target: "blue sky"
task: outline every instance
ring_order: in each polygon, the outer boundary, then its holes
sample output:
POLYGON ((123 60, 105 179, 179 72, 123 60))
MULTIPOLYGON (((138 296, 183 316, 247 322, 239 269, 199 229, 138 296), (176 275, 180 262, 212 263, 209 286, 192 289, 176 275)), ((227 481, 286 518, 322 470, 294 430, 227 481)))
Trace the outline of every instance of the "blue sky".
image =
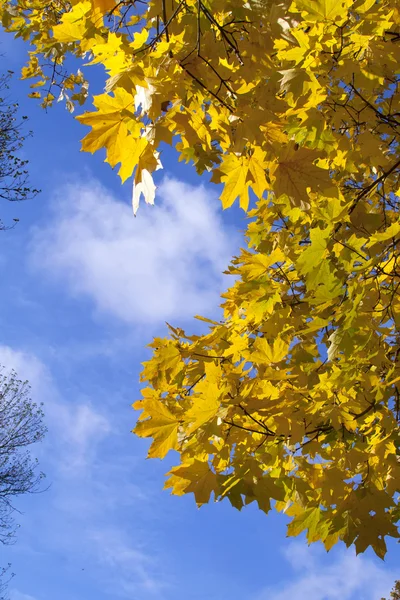
MULTIPOLYGON (((172 497, 163 490, 163 477, 176 458, 171 454, 166 461, 145 460, 148 443, 131 435, 136 416, 130 404, 139 398, 139 364, 149 356, 145 346, 153 336, 165 334, 165 320, 193 331, 200 326, 191 320, 194 314, 216 317, 219 293, 230 283, 221 273, 240 244, 245 222, 239 209, 221 212, 217 188, 198 178, 193 169, 178 163, 172 150, 163 153, 155 208, 142 205, 135 220, 130 204, 130 184, 121 187, 117 177, 99 154, 93 157, 78 152, 84 129, 59 105, 46 113, 25 96, 29 87, 15 77, 12 92, 35 135, 25 143, 32 183, 43 191, 36 199, 22 204, 2 206, 2 219, 20 218, 17 228, 0 234, 0 266, 2 281, 0 363, 31 382, 33 399, 44 402, 49 433, 44 443, 34 449, 50 486, 47 492, 21 499, 18 503, 20 528, 15 546, 1 548, 0 564, 11 562, 16 576, 10 584, 10 600, 225 600, 378 600, 389 591, 395 578, 400 576, 400 546, 391 543, 385 564, 369 554, 356 558, 354 551, 338 547, 327 555, 319 545, 308 548, 304 540, 285 539, 285 518, 272 513, 267 517, 251 505, 240 513, 224 502, 197 509, 192 497, 172 497)), ((24 58, 24 48, 2 35, 3 67, 18 71, 24 58)), ((99 89, 99 80, 94 78, 92 88, 99 89)))

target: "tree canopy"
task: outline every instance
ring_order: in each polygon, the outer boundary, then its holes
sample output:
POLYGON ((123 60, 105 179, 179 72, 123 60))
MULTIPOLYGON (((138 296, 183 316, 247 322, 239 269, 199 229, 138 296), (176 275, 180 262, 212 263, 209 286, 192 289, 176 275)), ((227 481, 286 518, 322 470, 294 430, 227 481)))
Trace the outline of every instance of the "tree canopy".
MULTIPOLYGON (((27 117, 19 117, 18 113, 19 105, 8 98, 12 73, 13 72, 9 71, 0 76, 0 199, 8 201, 19 201, 28 199, 34 197, 39 191, 29 186, 28 176, 28 172, 26 168, 28 161, 20 156, 20 152, 23 146, 25 139, 22 125, 27 117)), ((0 230, 8 229, 8 225, 3 223, 0 219, 0 230)))
MULTIPOLYGON (((15 498, 23 494, 32 493, 39 490, 43 474, 37 472, 37 462, 32 457, 27 447, 42 440, 46 431, 43 421, 43 410, 29 398, 29 387, 26 382, 19 380, 14 371, 8 374, 2 369, 0 373, 0 543, 7 544, 13 542, 16 529, 16 525, 13 516, 15 498)), ((5 571, 0 569, 0 578, 4 577, 5 571)))
POLYGON ((153 356, 142 372, 143 398, 134 405, 142 411, 135 433, 153 439, 148 456, 163 458, 170 449, 178 451, 180 464, 171 470, 166 485, 176 495, 193 492, 199 505, 226 497, 236 509, 255 501, 265 513, 273 506, 290 517, 289 536, 306 530, 309 543, 320 539, 328 549, 340 539, 360 552, 371 546, 381 558, 386 552, 385 537, 399 538, 400 503, 399 287, 400 105, 400 12, 396 0, 179 0, 102 0, 42 1, 1 0, 0 8, 4 28, 31 43, 32 49, 22 77, 34 79, 31 96, 40 98, 44 107, 63 99, 71 111, 89 98, 86 69, 102 64, 106 73, 105 92, 92 98, 96 110, 78 115, 79 122, 92 128, 81 143, 83 151, 105 150, 107 164, 118 168, 122 182, 133 176, 133 204, 136 212, 141 195, 152 204, 155 192, 152 174, 161 166, 160 153, 165 145, 175 146, 180 160, 193 163, 198 173, 210 172, 212 182, 222 184, 221 203, 225 209, 237 201, 249 217, 245 248, 232 261, 228 271, 236 281, 223 296, 223 321, 209 321, 209 333, 194 336, 171 326, 169 337, 152 342, 153 356))

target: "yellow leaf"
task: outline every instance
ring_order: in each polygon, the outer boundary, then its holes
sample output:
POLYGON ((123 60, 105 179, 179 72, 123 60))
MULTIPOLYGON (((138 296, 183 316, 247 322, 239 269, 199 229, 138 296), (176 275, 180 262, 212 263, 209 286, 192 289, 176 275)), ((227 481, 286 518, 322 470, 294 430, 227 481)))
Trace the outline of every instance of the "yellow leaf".
POLYGON ((260 200, 268 187, 266 180, 265 171, 268 165, 265 159, 265 152, 257 147, 250 150, 248 156, 237 156, 233 154, 227 155, 220 166, 220 170, 223 174, 221 180, 224 184, 224 189, 221 196, 222 206, 226 209, 233 204, 235 200, 239 197, 240 205, 243 210, 247 211, 249 202, 249 194, 248 189, 250 185, 257 196, 260 200))
POLYGON ((308 196, 307 189, 309 188, 313 191, 317 191, 321 188, 329 188, 332 184, 327 170, 318 167, 313 163, 317 157, 316 152, 307 148, 299 148, 294 144, 290 142, 280 155, 278 167, 274 173, 275 179, 273 186, 273 190, 278 198, 282 194, 286 194, 296 205, 307 206, 308 202, 308 196))
POLYGON ((180 351, 173 342, 169 341, 166 344, 164 340, 156 338, 150 346, 156 348, 154 360, 145 363, 144 375, 151 381, 154 387, 168 385, 175 377, 182 365, 182 361, 180 351))
POLYGON ((373 234, 375 235, 371 236, 367 244, 367 247, 371 247, 374 243, 385 241, 391 238, 396 238, 400 232, 400 219, 390 225, 384 232, 373 234))
POLYGON ((325 229, 315 228, 310 229, 310 244, 301 254, 297 262, 297 268, 301 274, 307 274, 319 268, 319 267, 325 259, 326 255, 326 251, 331 230, 328 226, 325 229))
POLYGON ((268 343, 265 337, 259 337, 254 341, 253 351, 251 354, 251 358, 256 362, 264 362, 268 364, 274 364, 283 360, 287 355, 289 347, 289 344, 285 342, 279 336, 274 340, 272 344, 268 343))
POLYGON ((249 253, 243 266, 242 271, 247 280, 253 280, 266 275, 269 267, 275 263, 285 261, 285 256, 280 248, 276 248, 271 254, 256 253, 258 254, 249 253))
MULTIPOLYGON (((116 156, 112 155, 113 160, 120 159, 117 161, 121 163, 118 173, 123 183, 132 175, 134 169, 139 163, 142 156, 146 151, 149 145, 148 141, 144 137, 136 138, 133 134, 126 137, 124 142, 119 146, 119 152, 116 156)), ((106 160, 113 166, 109 159, 106 160)))
POLYGON ((345 20, 347 17, 347 9, 351 4, 353 0, 296 0, 296 8, 304 13, 307 18, 311 21, 321 21, 323 20, 334 21, 339 18, 339 20, 345 20))
MULTIPOLYGON (((173 476, 171 479, 172 484, 178 484, 178 495, 179 493, 179 488, 184 486, 185 493, 194 492, 196 503, 200 505, 208 502, 210 498, 211 493, 216 490, 217 484, 216 475, 211 470, 207 462, 201 461, 196 458, 193 462, 174 468, 169 472, 173 476), (176 481, 176 478, 186 480, 183 482, 176 481)), ((164 488, 173 487, 173 494, 175 486, 171 486, 167 481, 164 488)))
POLYGON ((303 530, 308 530, 307 538, 312 537, 320 524, 321 512, 319 508, 315 507, 300 512, 294 518, 288 526, 287 530, 288 536, 296 536, 300 534, 303 530))
POLYGON ((101 14, 104 14, 109 12, 115 8, 116 4, 115 0, 92 0, 94 9, 95 9, 99 10, 101 14))
POLYGON ((85 0, 74 5, 71 11, 64 13, 60 23, 53 28, 53 34, 56 41, 63 42, 70 42, 82 40, 85 36, 88 25, 86 22, 86 17, 91 9, 91 3, 89 0, 85 0))
POLYGON ((186 414, 185 419, 189 425, 188 430, 188 435, 197 429, 215 418, 220 407, 220 393, 219 382, 221 375, 221 368, 213 362, 205 363, 205 371, 206 377, 196 385, 196 394, 193 398, 193 404, 186 414))
POLYGON ((177 450, 178 446, 177 435, 179 424, 177 419, 160 400, 148 399, 142 402, 140 406, 150 418, 138 422, 134 430, 139 437, 153 437, 153 441, 148 452, 148 456, 152 458, 164 458, 170 449, 177 450))
POLYGON ((252 151, 252 153, 249 159, 249 171, 251 178, 250 185, 258 199, 262 198, 264 193, 269 187, 267 183, 265 174, 269 163, 266 160, 266 153, 256 146, 252 151))
POLYGON ((224 209, 231 206, 239 196, 240 206, 245 210, 247 210, 249 202, 248 189, 250 183, 247 179, 249 168, 249 162, 247 157, 238 157, 232 154, 225 157, 221 166, 220 169, 223 174, 221 180, 224 184, 224 188, 220 198, 224 209))
POLYGON ((107 161, 112 167, 121 162, 121 178, 124 180, 131 175, 134 168, 138 162, 140 156, 148 144, 146 138, 140 138, 140 126, 134 119, 132 112, 134 104, 134 97, 122 88, 115 88, 113 97, 107 93, 98 96, 93 100, 98 112, 84 114, 76 118, 82 123, 91 126, 93 130, 82 140, 82 149, 92 153, 104 147, 107 152, 107 161))

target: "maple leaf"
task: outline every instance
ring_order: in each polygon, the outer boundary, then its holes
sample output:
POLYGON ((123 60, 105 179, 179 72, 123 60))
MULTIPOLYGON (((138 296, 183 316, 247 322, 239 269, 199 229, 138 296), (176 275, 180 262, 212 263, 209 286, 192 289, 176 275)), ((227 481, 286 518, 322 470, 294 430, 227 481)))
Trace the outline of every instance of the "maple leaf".
POLYGON ((184 488, 185 493, 193 492, 196 500, 196 503, 200 505, 208 502, 210 498, 211 493, 216 490, 217 484, 216 475, 211 470, 207 462, 196 459, 190 463, 181 465, 183 466, 173 468, 170 472, 172 476, 170 485, 166 483, 165 488, 173 487, 174 494, 174 482, 178 479, 184 480, 178 483, 178 494, 180 485, 184 488))
POLYGON ((251 154, 249 157, 249 173, 252 179, 250 185, 259 200, 262 198, 266 190, 270 187, 266 180, 266 171, 270 163, 266 159, 266 152, 261 150, 259 147, 251 148, 251 154))
POLYGON ((220 408, 220 393, 219 380, 221 376, 221 368, 213 363, 205 364, 205 374, 207 377, 196 386, 196 395, 193 399, 193 405, 187 412, 185 418, 190 425, 188 429, 188 435, 210 421, 216 416, 220 408))
MULTIPOLYGON (((147 204, 154 204, 156 187, 151 173, 163 167, 158 157, 158 153, 154 153, 154 148, 149 144, 144 144, 142 148, 138 143, 136 151, 131 154, 136 157, 132 160, 137 167, 133 187, 132 201, 133 211, 136 216, 142 194, 147 204)), ((122 172, 123 164, 122 164, 119 174, 123 182, 129 174, 122 172)))
POLYGON ((291 92, 297 96, 303 93, 304 87, 304 83, 309 80, 308 76, 304 69, 298 68, 293 68, 291 69, 286 69, 285 71, 281 71, 282 78, 280 81, 281 89, 286 92, 291 92))
POLYGON ((107 161, 113 167, 121 163, 120 175, 123 182, 131 175, 141 156, 147 147, 149 142, 144 138, 140 137, 140 125, 135 121, 131 111, 134 104, 134 97, 122 88, 116 88, 113 96, 106 94, 98 96, 93 100, 98 112, 92 113, 86 113, 77 117, 81 123, 91 126, 92 130, 82 141, 82 149, 92 153, 103 147, 107 150, 107 161))
POLYGON ((300 512, 297 514, 288 526, 287 530, 288 536, 295 536, 299 535, 302 531, 307 530, 307 538, 309 539, 313 538, 317 530, 321 525, 321 519, 322 515, 319 507, 313 507, 300 512))
POLYGON ((296 0, 296 9, 303 11, 311 21, 317 20, 315 21, 326 20, 335 21, 338 19, 342 21, 347 13, 347 9, 351 4, 351 0, 296 0))
POLYGON ((307 274, 321 267, 323 268, 324 262, 327 256, 327 251, 328 241, 332 232, 328 226, 326 229, 314 228, 310 229, 310 244, 301 254, 297 262, 297 266, 300 273, 307 274))
POLYGON ((289 143, 280 155, 278 166, 274 172, 275 180, 273 184, 273 189, 277 197, 285 193, 292 200, 294 204, 301 206, 306 206, 308 202, 308 195, 307 190, 317 191, 320 189, 329 188, 331 183, 328 171, 315 165, 314 162, 318 155, 315 151, 304 148, 299 148, 293 143, 289 143))
POLYGON ((146 169, 141 169, 141 179, 138 183, 135 181, 133 186, 133 190, 132 203, 134 214, 136 214, 139 207, 140 199, 141 195, 143 195, 147 204, 154 205, 156 187, 153 180, 151 173, 146 169))
POLYGON ((84 38, 87 30, 87 25, 86 18, 91 8, 91 2, 88 0, 75 4, 70 11, 66 13, 62 16, 61 23, 53 28, 54 39, 61 42, 71 42, 80 40, 84 38))
POLYGON ((221 180, 224 184, 224 189, 221 195, 221 201, 224 208, 230 207, 235 201, 239 197, 240 206, 245 210, 247 209, 249 202, 249 194, 248 190, 250 183, 248 180, 249 164, 248 159, 242 156, 238 157, 234 155, 228 155, 224 160, 220 168, 222 175, 221 180))
POLYGON ((166 382, 171 382, 181 367, 182 359, 180 351, 175 344, 170 341, 155 339, 154 342, 149 346, 155 348, 155 352, 154 359, 150 362, 145 363, 145 367, 144 371, 146 378, 150 380, 156 386, 161 385, 166 382))
POLYGON ((257 361, 265 362, 268 364, 278 363, 286 357, 289 346, 290 345, 280 338, 275 339, 271 345, 264 337, 256 339, 253 347, 253 351, 251 354, 252 360, 257 361))
POLYGON ((229 208, 239 196, 240 205, 243 210, 247 210, 249 202, 249 187, 252 187, 258 198, 262 198, 263 194, 268 188, 265 173, 268 164, 265 160, 265 153, 258 148, 251 150, 248 156, 241 156, 229 155, 224 158, 220 168, 222 174, 221 181, 225 184, 221 197, 221 201, 224 208, 229 208))
POLYGON ((145 413, 149 418, 144 421, 138 422, 134 431, 140 437, 152 437, 153 441, 148 452, 149 457, 164 458, 170 449, 178 450, 177 432, 178 433, 179 422, 173 414, 164 406, 154 399, 147 399, 142 402, 140 407, 145 411, 145 413))
POLYGON ((84 124, 92 127, 92 131, 85 137, 82 143, 82 149, 93 153, 102 147, 106 147, 110 155, 109 159, 111 166, 115 166, 119 161, 128 134, 128 130, 123 112, 131 110, 134 104, 134 99, 132 95, 127 92, 122 88, 119 88, 114 91, 114 96, 107 94, 103 94, 95 98, 94 103, 99 112, 87 113, 77 117, 80 122, 84 124))

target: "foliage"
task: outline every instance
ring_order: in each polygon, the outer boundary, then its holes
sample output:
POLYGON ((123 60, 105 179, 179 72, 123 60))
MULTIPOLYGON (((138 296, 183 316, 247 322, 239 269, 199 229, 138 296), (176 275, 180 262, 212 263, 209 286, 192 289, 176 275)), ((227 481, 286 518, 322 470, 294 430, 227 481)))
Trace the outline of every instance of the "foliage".
POLYGON ((43 413, 41 407, 32 402, 29 396, 29 389, 28 384, 17 379, 15 372, 6 375, 3 371, 0 375, 0 542, 4 544, 11 543, 14 538, 16 527, 13 517, 14 508, 13 499, 21 494, 32 493, 38 490, 43 477, 43 473, 37 473, 37 462, 32 459, 27 447, 42 440, 46 431, 43 421, 43 413))
POLYGON ((399 537, 400 502, 399 292, 400 54, 400 14, 397 0, 179 0, 102 0, 42 1, 1 0, 2 26, 33 45, 23 77, 34 78, 32 97, 41 97, 44 108, 64 98, 70 111, 88 98, 88 84, 81 70, 69 73, 68 64, 102 65, 108 75, 104 93, 94 97, 95 110, 77 118, 92 129, 83 140, 83 151, 105 150, 108 164, 118 166, 122 181, 134 175, 133 205, 136 211, 142 193, 148 203, 154 200, 153 172, 161 166, 159 154, 163 144, 174 145, 181 160, 193 163, 198 173, 210 172, 213 182, 222 184, 221 202, 225 209, 237 200, 250 217, 246 246, 228 269, 237 278, 223 298, 223 321, 208 321, 209 333, 195 337, 171 326, 169 337, 152 342, 153 358, 144 365, 142 380, 147 386, 135 407, 143 411, 135 431, 139 436, 154 438, 148 456, 163 458, 170 449, 179 451, 180 465, 171 469, 166 486, 176 495, 193 492, 199 505, 226 497, 237 509, 254 501, 266 513, 272 506, 290 516, 289 536, 306 530, 308 542, 321 540, 328 549, 340 539, 362 553, 369 545, 383 558, 386 536, 399 537))
MULTIPOLYGON (((399 580, 397 581, 396 581, 392 591, 391 590, 390 600, 400 600, 400 580, 399 580)), ((383 598, 382 598, 381 600, 387 600, 383 598)))
MULTIPOLYGON (((25 167, 28 161, 21 158, 18 154, 22 147, 25 140, 21 127, 22 123, 27 117, 22 117, 22 121, 18 121, 18 104, 10 102, 7 95, 12 74, 10 70, 7 74, 0 76, 0 199, 8 201, 21 201, 32 197, 36 195, 38 190, 31 188, 28 183, 28 173, 25 167)), ((7 228, 0 220, 0 231, 7 228)))

